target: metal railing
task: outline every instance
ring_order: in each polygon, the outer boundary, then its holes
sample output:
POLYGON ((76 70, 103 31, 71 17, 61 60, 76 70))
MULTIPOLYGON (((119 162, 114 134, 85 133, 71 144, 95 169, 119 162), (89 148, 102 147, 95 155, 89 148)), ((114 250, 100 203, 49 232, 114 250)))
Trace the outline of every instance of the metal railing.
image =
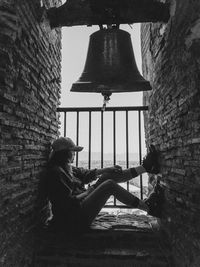
MULTIPOLYGON (((79 145, 80 133, 80 114, 84 113, 88 114, 88 157, 87 161, 89 170, 91 167, 92 145, 91 146, 92 134, 92 115, 95 113, 100 113, 100 167, 103 168, 104 166, 104 119, 107 112, 111 112, 112 116, 112 125, 109 126, 112 128, 113 135, 112 137, 113 149, 112 153, 113 157, 113 165, 116 165, 117 161, 116 156, 117 155, 116 150, 116 133, 117 135, 116 126, 116 118, 119 111, 125 113, 125 139, 126 161, 125 159, 126 164, 125 168, 129 168, 129 126, 130 122, 129 115, 132 111, 137 113, 138 143, 138 152, 139 164, 141 164, 142 158, 142 139, 141 132, 142 128, 141 117, 141 112, 148 110, 148 106, 138 106, 132 107, 129 106, 125 107, 107 107, 104 112, 101 107, 67 107, 69 108, 61 107, 57 109, 57 110, 62 118, 61 122, 62 130, 61 135, 66 136, 68 135, 68 113, 75 113, 76 127, 75 131, 76 133, 76 144, 79 145)), ((142 175, 140 175, 140 198, 143 199, 143 182, 142 175)), ((79 157, 77 152, 76 157, 76 166, 79 166, 79 157)), ((126 206, 117 205, 114 199, 114 205, 111 205, 111 207, 124 207, 126 206)), ((129 182, 127 182, 127 190, 129 190, 129 182)), ((106 207, 110 207, 107 204, 106 207)))

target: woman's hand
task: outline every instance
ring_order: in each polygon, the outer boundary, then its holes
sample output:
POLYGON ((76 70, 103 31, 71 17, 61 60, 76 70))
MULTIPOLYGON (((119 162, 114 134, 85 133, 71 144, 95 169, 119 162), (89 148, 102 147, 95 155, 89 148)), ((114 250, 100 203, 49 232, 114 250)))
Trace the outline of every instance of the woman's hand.
POLYGON ((122 168, 118 165, 116 165, 112 167, 109 167, 101 169, 96 169, 97 173, 96 172, 97 176, 100 175, 109 175, 109 176, 117 174, 122 174, 122 168))
POLYGON ((88 188, 88 189, 82 193, 78 195, 76 195, 76 198, 80 200, 84 199, 85 197, 89 195, 93 190, 94 192, 94 188, 95 187, 91 186, 89 187, 88 188))
POLYGON ((118 165, 114 165, 116 166, 105 168, 104 169, 104 173, 114 174, 118 174, 116 173, 121 174, 122 172, 122 167, 118 165))

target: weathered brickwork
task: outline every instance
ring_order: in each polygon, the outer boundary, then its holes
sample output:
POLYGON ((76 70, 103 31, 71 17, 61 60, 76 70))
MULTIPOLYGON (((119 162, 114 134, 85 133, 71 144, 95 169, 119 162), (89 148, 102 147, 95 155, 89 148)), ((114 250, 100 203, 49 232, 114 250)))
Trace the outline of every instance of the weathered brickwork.
POLYGON ((23 237, 25 232, 34 224, 34 213, 37 195, 38 177, 46 163, 49 150, 50 141, 58 135, 58 121, 56 110, 59 103, 60 88, 61 58, 61 32, 59 29, 51 30, 47 20, 42 16, 43 6, 50 7, 55 6, 59 1, 48 0, 44 1, 36 0, 2 0, 0 3, 0 124, 1 128, 0 135, 1 139, 0 144, 0 184, 0 241, 1 245, 0 254, 0 266, 28 266, 26 258, 31 252, 27 253, 25 258, 24 255, 27 237, 23 237))
POLYGON ((143 68, 144 76, 151 81, 152 91, 144 94, 144 104, 149 104, 149 112, 145 114, 145 132, 148 144, 154 143, 160 151, 161 171, 161 183, 165 190, 166 201, 164 211, 164 217, 162 220, 162 225, 167 231, 171 239, 175 257, 178 267, 189 266, 187 267, 200 266, 200 14, 200 1, 178 0, 170 0, 170 8, 171 18, 167 24, 155 23, 142 24, 141 34, 142 42, 143 68))

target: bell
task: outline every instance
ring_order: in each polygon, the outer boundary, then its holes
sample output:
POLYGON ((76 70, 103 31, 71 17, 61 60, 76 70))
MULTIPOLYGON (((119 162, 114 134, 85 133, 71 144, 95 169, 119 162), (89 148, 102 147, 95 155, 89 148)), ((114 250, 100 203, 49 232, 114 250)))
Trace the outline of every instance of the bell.
POLYGON ((146 91, 152 89, 149 82, 144 79, 139 72, 136 65, 130 34, 127 32, 114 27, 110 29, 101 29, 90 36, 89 46, 85 66, 82 74, 78 81, 72 84, 71 92, 90 92, 101 93, 105 96, 109 96, 113 93, 146 91))

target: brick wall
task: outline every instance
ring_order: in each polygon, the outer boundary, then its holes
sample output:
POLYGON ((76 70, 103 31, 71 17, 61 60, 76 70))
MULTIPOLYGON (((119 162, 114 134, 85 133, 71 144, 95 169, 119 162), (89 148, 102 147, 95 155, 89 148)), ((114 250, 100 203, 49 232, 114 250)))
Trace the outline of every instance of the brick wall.
POLYGON ((154 24, 153 23, 143 24, 141 29, 142 43, 143 67, 144 76, 151 81, 153 89, 151 92, 144 93, 144 104, 149 105, 149 113, 145 113, 145 132, 148 144, 154 143, 160 151, 161 171, 161 183, 165 190, 165 194, 166 200, 163 219, 161 221, 163 227, 171 239, 177 266, 183 267, 186 266, 191 267, 200 266, 200 152, 200 14, 200 1, 178 0, 170 0, 170 7, 171 18, 167 24, 158 23, 154 24))
POLYGON ((33 241, 25 233, 35 224, 34 213, 37 195, 38 180, 39 174, 46 164, 49 148, 50 141, 58 135, 58 121, 56 110, 59 103, 60 88, 61 56, 61 33, 59 29, 51 30, 47 20, 43 13, 44 6, 48 8, 56 5, 58 1, 48 0, 44 1, 36 0, 0 0, 0 7, 0 122, 1 127, 0 136, 0 163, 1 167, 0 172, 0 241, 1 245, 0 252, 0 266, 28 266, 31 260, 31 252, 28 246, 33 241))

